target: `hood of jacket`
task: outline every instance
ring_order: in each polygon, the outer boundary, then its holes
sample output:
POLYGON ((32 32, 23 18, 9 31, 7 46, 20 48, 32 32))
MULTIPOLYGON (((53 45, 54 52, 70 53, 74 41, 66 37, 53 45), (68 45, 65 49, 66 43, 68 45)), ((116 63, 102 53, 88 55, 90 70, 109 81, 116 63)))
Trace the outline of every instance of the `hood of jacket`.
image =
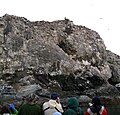
POLYGON ((77 111, 78 110, 79 104, 78 99, 75 97, 71 97, 68 101, 68 107, 77 111))
POLYGON ((49 100, 49 102, 48 103, 50 108, 55 108, 57 104, 56 100, 51 100, 53 99, 49 100))
POLYGON ((90 109, 93 113, 97 113, 97 115, 100 115, 100 111, 102 107, 101 105, 96 105, 98 106, 93 107, 95 106, 91 106, 90 109))

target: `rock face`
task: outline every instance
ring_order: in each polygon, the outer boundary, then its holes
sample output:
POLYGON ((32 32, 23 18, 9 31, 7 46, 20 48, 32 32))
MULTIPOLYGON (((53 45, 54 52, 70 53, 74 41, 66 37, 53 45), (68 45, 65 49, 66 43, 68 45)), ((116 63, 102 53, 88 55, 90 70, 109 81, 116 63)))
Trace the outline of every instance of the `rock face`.
POLYGON ((109 67, 110 67, 112 76, 109 80, 110 84, 115 85, 119 83, 120 83, 120 56, 116 54, 111 52, 112 51, 107 50, 107 58, 109 59, 107 59, 109 67))
POLYGON ((51 22, 41 21, 31 22, 24 18, 10 15, 7 14, 0 18, 0 77, 1 81, 13 86, 16 90, 19 93, 23 87, 39 85, 40 89, 37 93, 48 93, 51 91, 58 91, 62 94, 69 94, 67 95, 74 94, 86 94, 90 91, 92 96, 97 93, 101 95, 105 95, 109 88, 110 89, 108 94, 114 95, 113 89, 115 89, 116 93, 115 95, 119 94, 119 92, 114 86, 115 84, 120 82, 118 66, 119 62, 111 65, 109 60, 112 55, 110 54, 108 59, 109 52, 106 49, 105 45, 102 39, 97 32, 83 26, 74 25, 73 22, 68 19, 60 20, 51 22), (101 86, 103 91, 101 94, 101 86))

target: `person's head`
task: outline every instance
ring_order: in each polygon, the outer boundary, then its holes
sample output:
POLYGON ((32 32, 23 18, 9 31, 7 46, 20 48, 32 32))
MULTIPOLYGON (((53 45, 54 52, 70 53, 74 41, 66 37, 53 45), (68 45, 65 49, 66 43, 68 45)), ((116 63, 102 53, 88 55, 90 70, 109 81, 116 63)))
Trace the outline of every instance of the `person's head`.
POLYGON ((2 114, 7 113, 11 113, 11 109, 9 108, 8 104, 6 104, 2 106, 0 114, 1 113, 2 114))
POLYGON ((27 98, 26 97, 27 102, 31 104, 35 104, 39 99, 39 98, 36 94, 30 93, 32 94, 29 94, 27 98))
POLYGON ((51 93, 51 94, 50 98, 54 100, 56 100, 60 97, 59 96, 56 92, 55 92, 51 93))
POLYGON ((92 103, 95 105, 101 105, 101 101, 99 97, 95 96, 94 98, 93 96, 92 103))
POLYGON ((68 107, 71 108, 77 109, 79 105, 79 102, 77 98, 75 97, 70 97, 72 98, 68 99, 68 107))
POLYGON ((59 112, 55 112, 51 115, 63 115, 59 112))

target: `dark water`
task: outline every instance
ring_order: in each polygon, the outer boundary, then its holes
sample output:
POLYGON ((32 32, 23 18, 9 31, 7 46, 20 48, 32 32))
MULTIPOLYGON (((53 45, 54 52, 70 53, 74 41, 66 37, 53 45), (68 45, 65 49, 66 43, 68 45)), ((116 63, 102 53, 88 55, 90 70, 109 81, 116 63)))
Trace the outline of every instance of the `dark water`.
POLYGON ((120 115, 120 104, 116 105, 107 105, 106 108, 108 112, 108 115, 120 115))

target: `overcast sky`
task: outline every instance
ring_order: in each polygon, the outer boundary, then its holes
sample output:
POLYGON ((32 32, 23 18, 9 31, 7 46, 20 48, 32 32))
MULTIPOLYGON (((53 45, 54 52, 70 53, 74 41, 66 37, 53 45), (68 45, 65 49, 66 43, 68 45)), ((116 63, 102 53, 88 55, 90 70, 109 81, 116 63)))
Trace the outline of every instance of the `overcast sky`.
POLYGON ((106 46, 108 50, 110 50, 115 53, 119 55, 120 55, 120 42, 119 44, 120 38, 120 34, 119 30, 120 24, 120 12, 119 14, 120 8, 120 0, 1 0, 0 3, 0 17, 7 13, 7 14, 14 15, 27 18, 28 20, 33 21, 39 21, 44 20, 46 21, 63 20, 65 17, 73 21, 74 24, 86 26, 87 27, 98 32, 102 39, 103 39, 106 46))

